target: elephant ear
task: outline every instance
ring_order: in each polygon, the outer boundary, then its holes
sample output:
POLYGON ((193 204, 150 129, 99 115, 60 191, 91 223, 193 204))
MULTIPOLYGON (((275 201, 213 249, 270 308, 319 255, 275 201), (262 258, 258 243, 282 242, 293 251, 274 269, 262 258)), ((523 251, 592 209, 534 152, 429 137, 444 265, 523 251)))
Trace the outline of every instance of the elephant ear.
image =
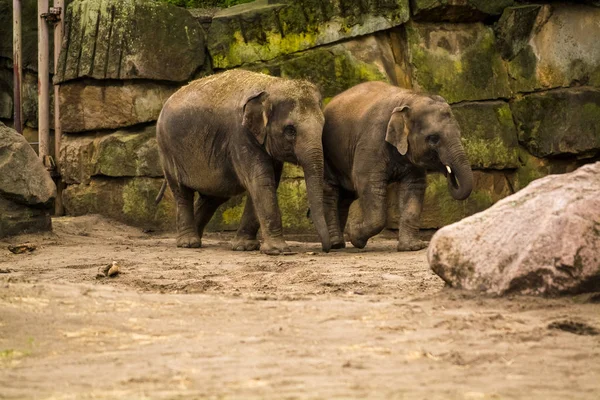
POLYGON ((243 118, 242 125, 250 131, 261 145, 265 142, 267 131, 267 126, 270 116, 270 105, 268 101, 268 93, 263 90, 248 97, 243 106, 243 118))
POLYGON ((406 116, 409 107, 405 105, 403 106, 394 108, 387 126, 387 130, 385 140, 392 145, 397 148, 397 149, 401 155, 406 155, 408 148, 408 143, 409 127, 407 115, 406 116))

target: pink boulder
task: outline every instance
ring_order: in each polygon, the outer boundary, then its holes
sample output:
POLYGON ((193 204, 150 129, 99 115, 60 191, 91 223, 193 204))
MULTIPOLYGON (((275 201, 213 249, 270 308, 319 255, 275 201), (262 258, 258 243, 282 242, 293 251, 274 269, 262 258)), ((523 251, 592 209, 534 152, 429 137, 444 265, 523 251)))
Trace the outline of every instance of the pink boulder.
POLYGON ((560 175, 552 175, 535 181, 520 191, 500 201, 487 210, 440 229, 433 237, 428 250, 428 260, 433 271, 452 287, 485 292, 500 295, 510 293, 538 295, 551 295, 600 291, 600 162, 582 167, 571 173, 560 175))

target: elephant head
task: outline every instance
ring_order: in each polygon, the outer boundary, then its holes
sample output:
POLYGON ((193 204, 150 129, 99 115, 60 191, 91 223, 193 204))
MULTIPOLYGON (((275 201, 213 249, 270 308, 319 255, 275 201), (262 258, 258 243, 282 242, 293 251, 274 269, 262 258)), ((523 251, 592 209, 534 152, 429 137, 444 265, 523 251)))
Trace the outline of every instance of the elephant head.
POLYGON ((318 89, 312 83, 297 80, 277 79, 266 88, 248 97, 243 107, 243 125, 265 149, 272 157, 280 161, 293 163, 301 166, 304 172, 310 209, 312 210, 312 219, 325 251, 329 251, 331 247, 328 229, 325 221, 323 205, 323 190, 324 162, 322 140, 324 117, 321 108, 321 96, 318 89))
POLYGON ((394 108, 388 124, 386 136, 386 141, 395 146, 401 155, 405 155, 411 163, 420 167, 441 172, 447 177, 449 190, 453 198, 459 200, 464 200, 470 195, 473 185, 473 177, 470 165, 461 142, 460 128, 447 102, 439 96, 424 96, 416 95, 406 100, 404 105, 394 108))

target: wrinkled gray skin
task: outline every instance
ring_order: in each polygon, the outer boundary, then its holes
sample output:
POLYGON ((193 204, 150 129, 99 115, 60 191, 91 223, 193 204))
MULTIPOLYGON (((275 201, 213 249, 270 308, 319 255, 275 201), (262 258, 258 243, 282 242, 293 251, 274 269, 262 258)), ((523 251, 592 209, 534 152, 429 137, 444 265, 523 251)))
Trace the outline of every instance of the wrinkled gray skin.
POLYGON ((323 172, 322 131, 324 120, 320 105, 320 93, 314 85, 304 81, 282 79, 243 70, 232 70, 194 81, 173 94, 165 104, 157 123, 157 139, 166 180, 173 193, 177 207, 177 247, 200 247, 203 230, 219 206, 231 197, 247 191, 248 197, 240 225, 232 244, 234 250, 244 251, 261 249, 266 254, 278 254, 290 251, 282 236, 282 223, 276 195, 284 161, 301 165, 304 170, 310 207, 313 211, 313 222, 321 239, 324 252, 330 250, 330 241, 323 210, 323 172), (262 247, 256 238, 259 227, 263 236, 262 247), (194 203, 194 192, 198 192, 200 198, 194 203))
POLYGON ((356 217, 349 221, 347 229, 351 242, 355 247, 364 248, 368 239, 381 231, 386 224, 386 203, 387 185, 391 182, 400 182, 399 198, 400 210, 398 251, 414 251, 426 247, 428 243, 418 238, 419 225, 426 184, 426 170, 434 170, 444 173, 448 180, 448 188, 453 198, 462 200, 469 196, 473 183, 472 172, 460 140, 460 129, 448 105, 442 97, 422 95, 381 82, 368 82, 356 86, 334 97, 324 110, 326 120, 323 135, 323 142, 326 166, 325 187, 325 213, 333 248, 345 248, 344 233, 350 205, 357 199, 356 217))

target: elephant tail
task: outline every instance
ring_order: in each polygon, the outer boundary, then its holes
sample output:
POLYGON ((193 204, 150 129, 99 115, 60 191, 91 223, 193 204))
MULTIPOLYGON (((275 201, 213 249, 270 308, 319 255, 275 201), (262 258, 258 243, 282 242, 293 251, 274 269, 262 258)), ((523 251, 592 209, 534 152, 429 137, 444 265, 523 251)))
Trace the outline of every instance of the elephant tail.
POLYGON ((155 200, 155 205, 158 205, 162 199, 164 195, 167 186, 167 182, 168 181, 164 180, 162 185, 157 196, 155 200))

